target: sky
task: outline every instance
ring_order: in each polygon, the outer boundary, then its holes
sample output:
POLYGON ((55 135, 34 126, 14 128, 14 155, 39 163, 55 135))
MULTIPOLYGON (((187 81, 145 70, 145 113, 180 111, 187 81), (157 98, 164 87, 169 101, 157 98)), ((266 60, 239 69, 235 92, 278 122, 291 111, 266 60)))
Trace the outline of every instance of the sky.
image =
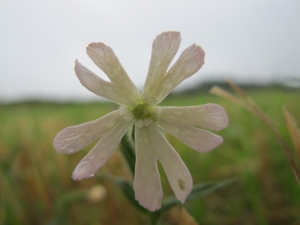
POLYGON ((26 99, 64 101, 91 100, 98 99, 97 96, 85 89, 78 80, 74 72, 74 63, 76 59, 104 79, 108 80, 104 73, 96 67, 86 54, 85 49, 90 42, 102 42, 112 47, 126 71, 137 86, 142 89, 146 76, 150 59, 152 42, 157 35, 165 31, 173 30, 180 31, 182 39, 181 46, 176 57, 186 48, 194 43, 201 46, 206 53, 205 63, 199 72, 179 85, 178 89, 186 88, 207 80, 218 80, 229 79, 239 82, 262 83, 293 78, 300 79, 300 0, 157 0, 80 0, 0 0, 0 61, 1 69, 0 78, 0 102, 7 102, 26 99))

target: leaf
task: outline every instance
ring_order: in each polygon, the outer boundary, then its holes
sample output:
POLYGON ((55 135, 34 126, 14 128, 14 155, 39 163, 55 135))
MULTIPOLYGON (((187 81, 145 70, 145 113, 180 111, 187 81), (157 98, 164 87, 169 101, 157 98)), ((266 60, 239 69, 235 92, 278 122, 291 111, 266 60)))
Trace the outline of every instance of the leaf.
MULTIPOLYGON (((226 180, 218 182, 208 182, 197 184, 194 186, 191 192, 187 197, 186 201, 187 201, 201 197, 213 192, 230 184, 237 179, 235 178, 231 178, 226 180)), ((175 196, 171 196, 173 197, 166 198, 163 202, 162 207, 160 210, 160 212, 166 211, 176 205, 181 204, 181 202, 177 200, 175 196)))

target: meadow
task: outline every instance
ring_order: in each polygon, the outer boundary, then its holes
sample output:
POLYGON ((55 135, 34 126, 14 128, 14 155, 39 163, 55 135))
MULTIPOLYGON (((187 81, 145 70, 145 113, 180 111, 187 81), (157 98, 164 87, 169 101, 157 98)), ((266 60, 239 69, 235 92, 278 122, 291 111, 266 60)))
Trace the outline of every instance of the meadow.
MULTIPOLYGON (((27 102, 0 106, 0 224, 44 225, 59 224, 58 221, 65 221, 65 224, 74 224, 131 225, 148 224, 145 216, 128 202, 121 190, 108 180, 101 179, 97 176, 80 181, 72 180, 71 175, 77 164, 87 153, 94 143, 83 150, 72 155, 65 155, 57 153, 52 144, 54 136, 63 128, 96 119, 116 108, 115 104, 102 102, 92 103, 64 104, 27 102), (97 201, 87 197, 91 189, 100 184, 106 188, 106 194, 101 200, 97 201)), ((300 224, 300 189, 282 149, 273 135, 262 122, 244 109, 226 100, 208 93, 195 93, 191 95, 173 95, 165 99, 160 105, 185 106, 215 103, 222 105, 227 111, 229 118, 229 125, 226 129, 216 132, 224 138, 224 143, 209 153, 199 153, 191 149, 172 136, 167 134, 167 138, 179 153, 191 172, 195 184, 208 181, 213 181, 236 177, 235 181, 229 185, 199 199, 187 202, 183 205, 199 224, 212 225, 250 225, 254 224, 265 225, 300 224)), ((282 113, 282 106, 285 105, 300 125, 300 90, 289 91, 278 88, 259 89, 247 90, 247 93, 277 125, 280 132, 289 146, 292 146, 282 113)), ((99 172, 132 180, 129 169, 118 148, 107 163, 99 172)), ((165 197, 173 194, 164 174, 162 171, 162 181, 165 197)))

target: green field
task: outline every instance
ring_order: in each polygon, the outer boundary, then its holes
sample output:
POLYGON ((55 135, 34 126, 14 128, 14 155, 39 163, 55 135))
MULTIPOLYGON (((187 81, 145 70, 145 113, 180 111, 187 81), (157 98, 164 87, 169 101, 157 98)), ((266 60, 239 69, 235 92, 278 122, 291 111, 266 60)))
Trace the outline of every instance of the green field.
MULTIPOLYGON (((92 146, 72 155, 63 155, 56 152, 52 145, 53 139, 58 131, 66 127, 93 120, 115 109, 117 105, 106 103, 66 104, 34 103, 22 103, 11 105, 0 105, 0 163, 1 167, 0 174, 0 224, 20 224, 24 225, 45 224, 54 224, 59 218, 74 224, 132 225, 139 224, 146 224, 146 217, 127 201, 120 189, 108 181, 102 180, 96 176, 80 181, 73 181, 71 175, 77 164, 92 146), (101 202, 93 202, 82 199, 73 200, 72 194, 82 190, 87 191, 96 184, 103 184, 107 191, 106 197, 101 202)), ((230 122, 227 128, 217 133, 224 137, 224 143, 210 153, 198 153, 192 150, 170 135, 166 135, 170 142, 178 151, 193 175, 194 183, 225 179, 236 176, 237 180, 228 186, 204 197, 184 204, 187 209, 195 218, 199 224, 212 225, 216 224, 229 225, 250 225, 254 224, 261 225, 270 224, 275 225, 300 224, 300 189, 294 177, 293 173, 283 152, 274 136, 260 120, 237 105, 210 94, 199 93, 192 95, 180 95, 167 98, 161 105, 185 106, 212 103, 218 103, 226 109, 230 122)), ((292 146, 281 109, 285 104, 300 126, 300 92, 269 88, 246 91, 262 109, 268 115, 278 124, 278 128, 287 143, 292 146)), ((112 175, 125 177, 132 180, 129 170, 118 148, 100 172, 112 175)), ((165 196, 173 194, 163 173, 162 180, 165 196)))

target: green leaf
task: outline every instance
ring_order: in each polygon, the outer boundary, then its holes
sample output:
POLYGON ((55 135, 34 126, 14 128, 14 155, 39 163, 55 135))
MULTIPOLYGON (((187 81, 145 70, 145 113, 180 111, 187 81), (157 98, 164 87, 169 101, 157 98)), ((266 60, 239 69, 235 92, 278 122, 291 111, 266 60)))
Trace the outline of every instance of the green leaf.
MULTIPOLYGON (((231 178, 218 182, 208 182, 197 184, 194 186, 190 194, 187 196, 186 201, 187 201, 201 197, 213 192, 230 184, 237 179, 235 178, 231 178)), ((163 201, 162 208, 160 209, 160 213, 161 213, 168 210, 174 206, 175 206, 182 203, 174 196, 167 198, 163 201)))

